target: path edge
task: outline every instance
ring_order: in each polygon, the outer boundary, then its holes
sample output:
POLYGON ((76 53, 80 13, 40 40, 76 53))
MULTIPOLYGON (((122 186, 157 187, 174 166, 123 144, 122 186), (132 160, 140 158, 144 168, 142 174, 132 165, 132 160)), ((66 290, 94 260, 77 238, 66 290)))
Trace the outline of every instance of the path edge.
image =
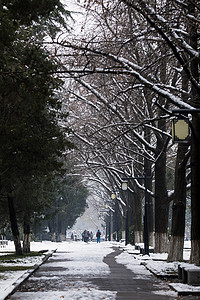
POLYGON ((22 275, 10 286, 6 289, 4 290, 4 294, 5 294, 2 299, 0 295, 0 300, 4 300, 9 299, 8 297, 12 295, 22 283, 28 279, 35 271, 39 269, 39 267, 47 261, 57 250, 58 249, 56 249, 51 251, 47 254, 46 254, 41 263, 37 264, 34 265, 33 268, 28 270, 22 275))

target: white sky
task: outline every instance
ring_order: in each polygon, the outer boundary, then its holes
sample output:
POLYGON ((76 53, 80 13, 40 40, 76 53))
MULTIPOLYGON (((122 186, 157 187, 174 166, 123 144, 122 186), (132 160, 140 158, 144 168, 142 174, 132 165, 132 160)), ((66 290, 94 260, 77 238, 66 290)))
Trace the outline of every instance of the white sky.
POLYGON ((61 2, 66 5, 66 9, 70 11, 73 19, 75 20, 75 23, 71 22, 70 21, 70 19, 69 19, 70 25, 72 25, 73 29, 78 32, 81 32, 81 27, 83 22, 85 18, 83 9, 79 6, 76 0, 62 0, 61 2))

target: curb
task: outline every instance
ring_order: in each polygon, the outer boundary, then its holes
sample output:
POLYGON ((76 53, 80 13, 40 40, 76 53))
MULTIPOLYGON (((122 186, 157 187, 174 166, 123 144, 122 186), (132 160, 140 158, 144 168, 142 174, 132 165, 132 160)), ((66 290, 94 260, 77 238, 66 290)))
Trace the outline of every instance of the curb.
POLYGON ((49 254, 45 255, 45 256, 40 264, 37 264, 33 266, 33 268, 28 270, 21 276, 10 286, 5 290, 4 289, 4 293, 7 295, 0 299, 0 300, 4 300, 8 299, 9 296, 14 293, 21 284, 26 280, 43 264, 58 250, 56 249, 54 250, 52 250, 49 254))
MULTIPOLYGON (((174 291, 177 292, 178 296, 200 296, 200 286, 194 286, 186 284, 179 282, 172 283, 168 282, 171 279, 178 279, 178 273, 176 274, 161 274, 157 273, 153 270, 147 266, 147 265, 144 261, 139 263, 142 265, 156 277, 162 280, 166 280, 166 284, 174 291)), ((134 259, 136 259, 135 254, 136 253, 129 253, 128 251, 126 252, 132 255, 133 255, 134 259)), ((123 249, 123 251, 126 251, 126 249, 123 249)))
MULTIPOLYGON (((177 292, 178 296, 199 296, 200 294, 200 286, 194 286, 186 284, 179 282, 172 283, 166 282, 168 285, 173 291, 177 292)), ((162 280, 167 279, 165 280, 170 280, 170 278, 175 279, 179 278, 178 277, 178 274, 162 274, 164 275, 158 274, 149 268, 147 267, 145 263, 142 263, 142 265, 144 265, 146 269, 150 271, 154 276, 162 280)))
POLYGON ((195 286, 192 286, 181 283, 173 283, 169 284, 170 288, 177 292, 178 294, 178 296, 190 296, 188 295, 195 296, 199 296, 200 294, 200 287, 198 286, 196 286, 196 291, 195 288, 194 290, 195 286))
POLYGON ((165 279, 168 280, 172 279, 176 279, 178 278, 178 274, 177 273, 173 273, 169 274, 171 273, 161 274, 157 273, 146 265, 147 264, 142 263, 141 264, 145 266, 145 268, 149 271, 156 277, 163 280, 165 279))

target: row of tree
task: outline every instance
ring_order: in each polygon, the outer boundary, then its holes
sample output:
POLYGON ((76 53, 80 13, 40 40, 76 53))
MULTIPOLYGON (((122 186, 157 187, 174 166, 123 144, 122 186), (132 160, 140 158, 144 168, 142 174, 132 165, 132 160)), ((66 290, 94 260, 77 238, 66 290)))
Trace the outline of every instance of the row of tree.
MULTIPOLYGON (((65 33, 53 42, 58 54, 56 59, 61 59, 59 73, 65 74, 68 84, 66 101, 69 106, 69 117, 73 131, 73 138, 77 138, 79 169, 87 170, 88 177, 100 184, 110 195, 112 190, 118 190, 120 194, 118 205, 123 217, 127 207, 127 196, 120 191, 123 177, 140 177, 148 174, 147 184, 149 199, 149 213, 150 243, 153 244, 153 234, 155 230, 155 251, 163 252, 168 250, 168 234, 169 204, 173 200, 173 216, 169 256, 168 260, 182 260, 183 251, 186 201, 187 189, 191 182, 191 201, 192 223, 191 236, 192 240, 191 263, 200 264, 200 226, 199 222, 200 206, 198 188, 199 184, 200 152, 199 114, 193 113, 191 118, 192 130, 191 142, 177 147, 172 144, 170 124, 173 117, 172 109, 177 108, 192 110, 200 107, 199 98, 200 91, 199 84, 199 23, 200 9, 197 1, 193 0, 179 1, 147 1, 143 0, 131 1, 127 0, 117 1, 95 1, 89 0, 79 4, 86 13, 86 19, 81 31, 69 36, 65 33)), ((130 204, 133 214, 130 222, 134 223, 136 236, 135 241, 141 240, 142 230, 142 199, 144 195, 144 185, 142 180, 129 180, 129 190, 132 195, 130 204)), ((187 113, 182 117, 189 118, 187 113)))
POLYGON ((44 46, 44 41, 52 39, 63 28, 68 31, 67 18, 69 14, 59 0, 39 1, 11 0, 0 3, 0 14, 1 18, 0 31, 0 130, 1 143, 0 148, 0 186, 1 226, 5 228, 10 224, 17 254, 30 251, 30 242, 31 224, 48 216, 58 214, 59 208, 56 203, 62 196, 62 214, 67 216, 62 229, 57 232, 63 232, 68 226, 73 224, 78 214, 82 213, 86 204, 87 193, 80 176, 72 179, 73 171, 72 160, 68 155, 69 149, 74 148, 73 143, 68 140, 69 128, 61 128, 60 123, 62 118, 68 118, 61 112, 61 103, 59 95, 64 82, 55 74, 58 69, 58 65, 49 49, 44 46), (19 228, 18 223, 23 227, 23 250, 21 246, 19 228), (71 206, 77 208, 71 212, 71 206), (71 177, 66 175, 70 173, 71 177))

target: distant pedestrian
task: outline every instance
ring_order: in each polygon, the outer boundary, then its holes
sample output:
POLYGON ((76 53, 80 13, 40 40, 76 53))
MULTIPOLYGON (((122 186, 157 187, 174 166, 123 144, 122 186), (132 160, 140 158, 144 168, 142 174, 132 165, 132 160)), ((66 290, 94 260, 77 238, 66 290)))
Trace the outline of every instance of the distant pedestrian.
POLYGON ((82 241, 84 241, 84 232, 82 232, 82 241))
POLYGON ((74 236, 72 232, 71 236, 71 240, 74 240, 74 236))
POLYGON ((84 232, 84 242, 88 242, 89 237, 88 232, 86 229, 84 232))
POLYGON ((99 229, 96 234, 97 239, 97 243, 100 243, 101 237, 101 233, 99 229))
POLYGON ((93 239, 93 235, 92 230, 90 233, 90 238, 92 242, 93 239))

